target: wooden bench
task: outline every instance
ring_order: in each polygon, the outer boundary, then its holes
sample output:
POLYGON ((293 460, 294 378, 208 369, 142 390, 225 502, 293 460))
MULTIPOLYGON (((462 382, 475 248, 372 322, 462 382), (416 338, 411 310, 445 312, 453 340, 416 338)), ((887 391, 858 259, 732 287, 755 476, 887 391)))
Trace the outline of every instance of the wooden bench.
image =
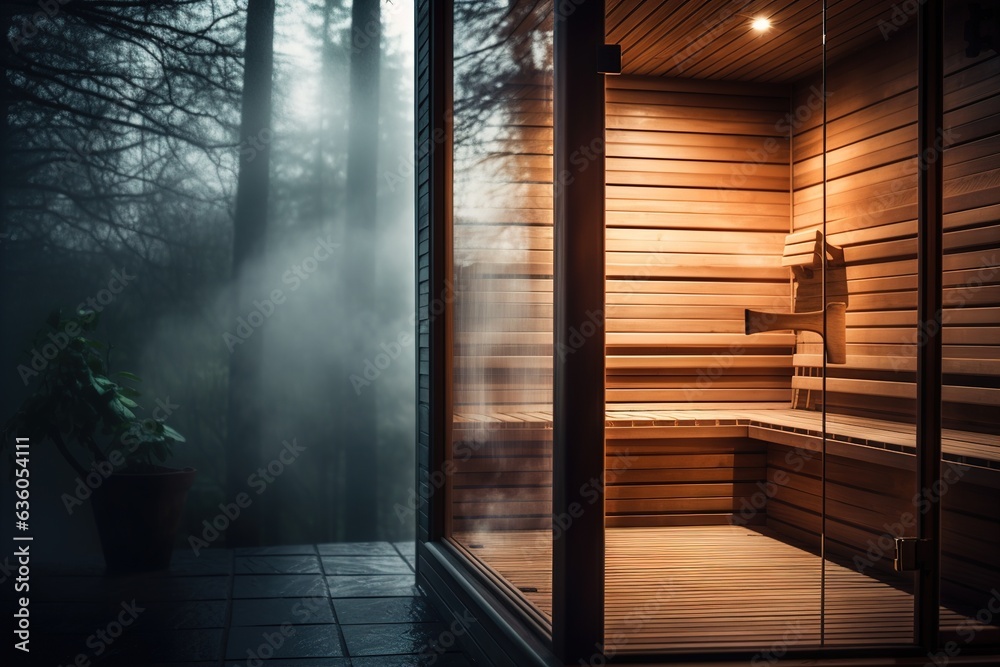
MULTIPOLYGON (((634 404, 607 412, 606 518, 608 527, 636 527, 744 524, 764 526, 796 543, 818 551, 821 532, 827 535, 827 554, 883 572, 892 571, 892 536, 914 534, 919 504, 914 502, 915 428, 909 424, 829 413, 826 420, 826 489, 821 478, 822 414, 805 410, 736 408, 700 410, 666 409, 655 404, 634 404), (826 526, 821 511, 825 489, 826 526)), ((516 412, 456 417, 454 429, 466 460, 457 460, 452 485, 455 530, 547 529, 551 522, 551 411, 530 409, 516 412)), ((986 582, 1000 580, 1000 436, 946 429, 943 436, 944 486, 931 492, 941 495, 943 516, 943 570, 948 594, 973 602, 986 582)))

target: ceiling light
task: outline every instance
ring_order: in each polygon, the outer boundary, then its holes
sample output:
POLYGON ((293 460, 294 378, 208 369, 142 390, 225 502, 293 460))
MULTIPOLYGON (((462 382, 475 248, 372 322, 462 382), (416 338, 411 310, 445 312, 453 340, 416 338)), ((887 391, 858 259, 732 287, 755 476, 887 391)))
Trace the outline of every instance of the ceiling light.
POLYGON ((770 19, 762 17, 758 17, 753 20, 750 26, 755 30, 759 32, 765 32, 771 28, 771 23, 770 19))

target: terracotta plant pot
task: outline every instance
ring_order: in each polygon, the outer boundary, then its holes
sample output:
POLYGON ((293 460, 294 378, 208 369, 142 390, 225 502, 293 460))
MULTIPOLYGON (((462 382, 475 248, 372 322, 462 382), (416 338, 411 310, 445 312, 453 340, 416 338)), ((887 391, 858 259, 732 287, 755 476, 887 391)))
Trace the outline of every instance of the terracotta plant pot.
POLYGON ((178 469, 156 466, 145 472, 111 474, 94 493, 92 498, 94 515, 108 572, 121 573, 165 569, 169 567, 174 546, 174 538, 182 515, 187 493, 194 481, 196 470, 192 468, 178 469))

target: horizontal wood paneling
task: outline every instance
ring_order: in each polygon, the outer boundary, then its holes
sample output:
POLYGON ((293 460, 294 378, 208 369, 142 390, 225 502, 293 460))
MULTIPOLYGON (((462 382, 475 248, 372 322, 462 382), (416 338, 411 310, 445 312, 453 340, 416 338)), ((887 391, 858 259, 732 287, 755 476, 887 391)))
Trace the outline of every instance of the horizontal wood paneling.
MULTIPOLYGON (((607 429, 605 499, 606 525, 610 527, 637 526, 717 525, 732 523, 734 515, 746 506, 749 498, 758 491, 757 484, 764 479, 765 446, 747 437, 745 427, 731 426, 675 427, 631 426, 607 429)), ((759 515, 753 523, 763 523, 764 515, 759 515)))
MULTIPOLYGON (((826 510, 827 553, 846 560, 862 571, 870 569, 891 574, 894 554, 893 536, 915 536, 916 519, 921 506, 914 493, 915 458, 910 454, 895 454, 901 466, 888 466, 836 456, 827 455, 826 510)), ((978 604, 991 583, 1000 579, 1000 472, 979 470, 992 478, 992 485, 978 484, 967 475, 970 467, 946 462, 943 473, 944 479, 953 481, 941 486, 943 532, 942 547, 942 584, 946 600, 978 604)), ((767 526, 778 533, 819 549, 823 487, 820 474, 821 457, 813 450, 773 444, 768 447, 768 484, 771 491, 767 501, 767 526)))
MULTIPOLYGON (((831 64, 827 73, 828 96, 826 217, 829 242, 844 247, 844 266, 832 266, 827 273, 827 299, 847 302, 847 364, 827 366, 827 406, 832 411, 913 422, 915 406, 915 358, 922 335, 916 321, 917 174, 916 137, 916 45, 913 30, 894 31, 891 40, 831 64)), ((1000 364, 1000 164, 1000 125, 995 121, 1000 104, 1000 66, 994 54, 966 58, 961 12, 953 6, 947 25, 944 157, 945 252, 944 267, 944 413, 946 426, 1000 434, 1000 364)), ((797 126, 793 144, 794 230, 819 229, 823 220, 822 114, 811 114, 797 126)), ((798 336, 794 385, 797 406, 816 410, 822 401, 820 339, 811 333, 798 336)), ((802 286, 796 296, 798 310, 814 310, 821 306, 820 290, 802 286)), ((815 82, 800 83, 795 102, 804 104, 815 82)))
MULTIPOLYGON (((454 168, 454 222, 452 236, 454 270, 452 399, 456 416, 449 467, 441 483, 448 483, 452 531, 542 528, 552 523, 552 444, 551 415, 544 421, 522 413, 531 409, 551 411, 552 396, 553 282, 553 248, 552 86, 540 80, 521 83, 507 81, 489 117, 478 126, 479 132, 464 132, 467 143, 457 147, 454 168), (499 429, 491 414, 503 414, 507 423, 499 429)), ((455 124, 467 120, 457 111, 455 124)))
POLYGON ((781 266, 781 254, 789 223, 790 197, 789 146, 780 126, 790 103, 783 88, 752 88, 745 85, 625 76, 607 78, 607 226, 606 245, 608 361, 606 398, 610 409, 622 403, 655 402, 694 406, 712 403, 783 402, 791 400, 789 355, 792 338, 787 332, 750 337, 744 336, 743 308, 786 309, 790 292, 788 270, 781 266))
MULTIPOLYGON (((693 3, 680 0, 608 0, 607 5, 607 42, 622 45, 624 73, 657 77, 742 81, 746 91, 766 82, 794 82, 818 70, 822 67, 822 4, 813 0, 782 0, 764 3, 722 0, 693 3), (763 35, 751 29, 751 21, 759 16, 769 17, 773 27, 763 35)), ((907 14, 890 0, 843 0, 828 3, 826 32, 828 58, 832 61, 866 45, 878 42, 898 30, 892 20, 907 14)))

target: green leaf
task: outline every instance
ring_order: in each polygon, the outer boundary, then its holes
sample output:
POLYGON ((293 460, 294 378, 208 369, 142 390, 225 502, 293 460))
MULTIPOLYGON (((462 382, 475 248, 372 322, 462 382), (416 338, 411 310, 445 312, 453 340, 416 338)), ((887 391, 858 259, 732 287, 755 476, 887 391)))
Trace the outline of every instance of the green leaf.
POLYGON ((174 429, 170 427, 165 424, 162 424, 163 428, 163 434, 167 437, 178 442, 186 442, 186 438, 174 429))
POLYGON ((136 398, 141 397, 142 393, 133 388, 128 386, 120 386, 118 390, 119 394, 131 398, 136 398))
POLYGON ((117 375, 133 381, 140 382, 142 381, 140 377, 130 372, 124 371, 120 371, 115 374, 117 375))
POLYGON ((137 403, 130 398, 122 394, 120 391, 117 400, 122 404, 129 408, 135 408, 139 407, 137 403))
POLYGON ((116 415, 125 420, 131 420, 135 419, 135 414, 124 405, 118 399, 110 401, 109 406, 116 415))

